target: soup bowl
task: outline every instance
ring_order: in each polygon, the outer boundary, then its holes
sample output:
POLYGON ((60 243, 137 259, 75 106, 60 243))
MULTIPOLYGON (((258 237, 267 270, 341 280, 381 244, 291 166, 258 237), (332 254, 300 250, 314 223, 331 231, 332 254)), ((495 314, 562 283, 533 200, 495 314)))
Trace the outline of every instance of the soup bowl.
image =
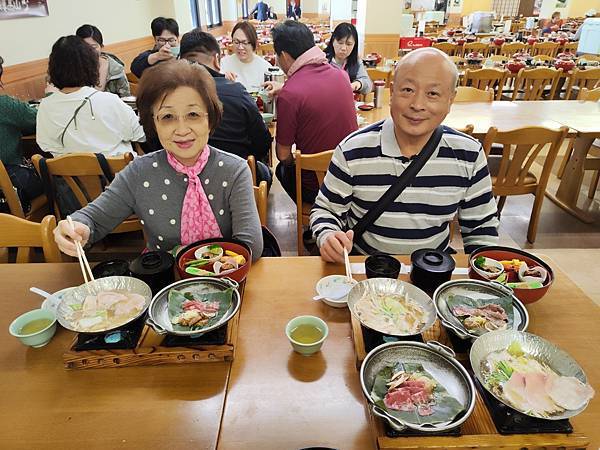
POLYGON ((56 331, 57 325, 56 316, 53 311, 46 309, 37 309, 25 313, 13 320, 9 327, 9 333, 17 338, 25 345, 37 348, 45 346, 52 338, 56 331), (45 320, 43 319, 51 321, 46 326, 39 330, 32 333, 23 333, 23 327, 36 320, 45 320))

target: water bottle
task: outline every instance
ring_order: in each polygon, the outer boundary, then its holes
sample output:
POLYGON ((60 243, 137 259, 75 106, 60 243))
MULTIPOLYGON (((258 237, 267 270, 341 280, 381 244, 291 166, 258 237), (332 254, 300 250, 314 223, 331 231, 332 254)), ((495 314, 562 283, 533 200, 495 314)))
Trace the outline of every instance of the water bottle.
POLYGON ((385 84, 385 81, 381 80, 378 80, 374 81, 374 104, 375 108, 381 108, 383 104, 383 100, 385 84))

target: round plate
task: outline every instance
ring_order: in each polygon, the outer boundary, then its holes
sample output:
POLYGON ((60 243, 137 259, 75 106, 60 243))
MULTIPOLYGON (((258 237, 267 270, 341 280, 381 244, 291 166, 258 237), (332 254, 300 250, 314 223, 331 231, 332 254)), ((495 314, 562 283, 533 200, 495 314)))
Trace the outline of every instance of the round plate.
POLYGON ((58 307, 64 296, 67 292, 77 287, 69 287, 55 292, 52 296, 47 298, 42 302, 41 307, 43 309, 47 309, 53 311, 56 315, 58 307))
POLYGON ((358 105, 358 109, 360 109, 362 111, 369 111, 373 109, 374 107, 373 105, 367 104, 360 104, 362 105, 358 105))
POLYGON ((321 300, 332 307, 343 308, 347 306, 347 298, 352 287, 357 283, 356 280, 352 280, 352 283, 348 283, 346 275, 331 275, 320 279, 315 287, 318 295, 325 297, 321 300), (348 293, 340 297, 339 293, 344 291, 348 293))

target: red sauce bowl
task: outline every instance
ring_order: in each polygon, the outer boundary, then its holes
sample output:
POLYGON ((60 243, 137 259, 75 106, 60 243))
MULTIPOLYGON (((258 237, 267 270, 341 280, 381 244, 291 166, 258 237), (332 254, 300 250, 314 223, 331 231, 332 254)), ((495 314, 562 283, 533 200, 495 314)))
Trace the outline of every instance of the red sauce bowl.
POLYGON ((518 259, 525 262, 529 266, 540 266, 547 270, 547 276, 541 288, 531 289, 521 289, 517 288, 513 289, 515 296, 525 304, 533 303, 541 299, 547 292, 554 280, 554 274, 552 269, 546 262, 535 256, 522 250, 508 247, 498 246, 485 246, 478 249, 470 255, 469 260, 468 277, 474 279, 488 281, 475 272, 473 265, 474 261, 477 257, 482 256, 499 261, 506 260, 518 259))
MULTIPOLYGON (((195 276, 185 271, 187 261, 196 259, 194 254, 197 249, 209 245, 218 245, 222 247, 224 251, 228 250, 245 257, 246 263, 234 271, 221 275, 214 275, 213 278, 230 278, 240 283, 245 279, 250 269, 252 261, 252 253, 250 247, 243 242, 235 239, 227 240, 220 238, 215 238, 195 242, 186 246, 180 250, 176 257, 176 265, 179 275, 182 279, 195 278, 195 276)), ((213 263, 201 267, 201 269, 212 271, 213 263)))

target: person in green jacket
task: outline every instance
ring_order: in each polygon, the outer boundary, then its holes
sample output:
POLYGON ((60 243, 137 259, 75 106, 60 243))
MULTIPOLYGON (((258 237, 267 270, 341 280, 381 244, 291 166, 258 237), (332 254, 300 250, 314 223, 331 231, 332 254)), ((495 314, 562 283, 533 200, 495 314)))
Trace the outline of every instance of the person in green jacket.
MULTIPOLYGON (((36 118, 37 110, 28 104, 10 96, 0 93, 0 158, 5 166, 10 178, 18 193, 24 212, 28 212, 30 205, 30 200, 42 194, 44 189, 41 180, 33 167, 24 160, 21 147, 21 139, 22 135, 34 134, 36 127, 36 118)), ((1 79, 3 71, 3 58, 0 56, 0 87, 2 87, 1 79)))
POLYGON ((101 91, 110 92, 122 97, 126 97, 131 95, 129 82, 126 76, 124 68, 124 64, 117 56, 102 51, 103 46, 103 36, 99 29, 93 25, 85 24, 76 29, 76 35, 80 37, 98 53, 99 57, 99 85, 95 87, 101 91))

